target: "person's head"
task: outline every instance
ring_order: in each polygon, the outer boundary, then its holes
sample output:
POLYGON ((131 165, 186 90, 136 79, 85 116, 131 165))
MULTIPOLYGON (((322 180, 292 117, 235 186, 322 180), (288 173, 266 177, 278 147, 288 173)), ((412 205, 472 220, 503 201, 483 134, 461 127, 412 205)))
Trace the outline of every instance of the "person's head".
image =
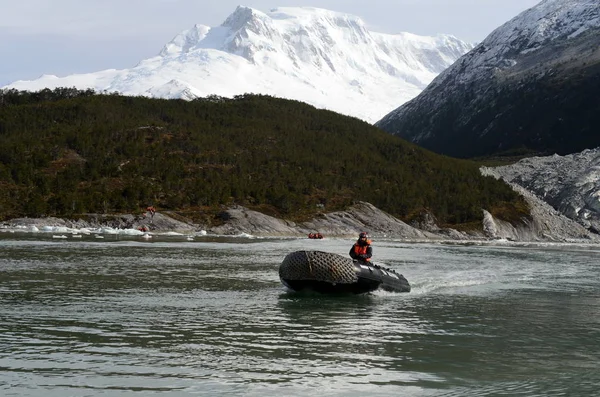
POLYGON ((358 242, 362 244, 368 244, 369 237, 367 233, 365 232, 361 232, 358 237, 358 242))

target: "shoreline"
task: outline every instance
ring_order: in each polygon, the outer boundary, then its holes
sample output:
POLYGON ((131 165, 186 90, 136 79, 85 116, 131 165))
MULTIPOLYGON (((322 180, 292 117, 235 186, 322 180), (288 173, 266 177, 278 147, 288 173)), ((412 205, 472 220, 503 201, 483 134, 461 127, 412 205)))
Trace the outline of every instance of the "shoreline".
MULTIPOLYGON (((135 229, 119 229, 106 226, 77 228, 62 226, 53 226, 46 223, 54 223, 56 219, 67 222, 59 218, 54 218, 49 222, 43 218, 21 218, 15 222, 3 222, 0 226, 0 240, 10 236, 17 236, 27 239, 33 237, 39 237, 35 240, 50 240, 87 241, 102 240, 109 242, 117 240, 122 241, 198 242, 209 241, 213 242, 221 240, 225 241, 249 239, 300 240, 305 239, 313 244, 315 240, 300 234, 293 235, 253 234, 242 232, 235 234, 215 234, 202 229, 194 231, 180 232, 169 230, 158 230, 145 232, 135 229)), ((525 247, 556 247, 575 246, 581 248, 600 248, 600 242, 587 239, 566 239, 561 241, 551 240, 523 241, 501 238, 468 238, 464 239, 435 237, 436 238, 413 238, 375 233, 373 236, 377 242, 399 242, 409 244, 435 244, 455 246, 470 246, 525 247)), ((331 235, 323 237, 323 240, 354 240, 356 236, 338 235, 331 235)))
POLYGON ((429 216, 419 224, 410 225, 380 210, 369 203, 360 202, 344 211, 323 213, 308 221, 299 223, 272 217, 241 206, 233 206, 224 211, 226 215, 225 222, 217 226, 201 225, 180 217, 174 218, 167 212, 157 211, 151 216, 135 216, 131 214, 85 214, 85 219, 71 220, 53 217, 35 218, 18 218, 0 223, 0 230, 12 229, 24 231, 46 231, 58 233, 70 233, 70 230, 81 230, 85 233, 118 234, 137 236, 168 235, 201 236, 239 236, 269 238, 307 238, 310 233, 320 232, 325 238, 355 239, 359 232, 367 232, 375 239, 392 239, 400 241, 418 241, 435 242, 446 241, 483 242, 504 241, 518 243, 534 243, 538 242, 561 243, 600 243, 600 235, 594 234, 575 222, 553 211, 547 210, 545 206, 536 206, 532 212, 532 219, 526 219, 514 224, 494 218, 489 212, 483 210, 484 214, 480 230, 463 231, 439 227, 433 217, 429 216))

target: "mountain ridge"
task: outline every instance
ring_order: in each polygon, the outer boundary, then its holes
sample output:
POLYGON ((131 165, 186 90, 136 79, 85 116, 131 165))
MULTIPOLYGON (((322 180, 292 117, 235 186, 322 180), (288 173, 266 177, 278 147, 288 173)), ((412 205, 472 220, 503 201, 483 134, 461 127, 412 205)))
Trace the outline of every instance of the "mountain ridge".
POLYGON ((247 7, 239 6, 220 26, 213 28, 197 24, 177 35, 161 49, 157 56, 142 60, 134 68, 119 70, 111 69, 94 73, 73 75, 64 77, 44 76, 36 80, 14 82, 3 88, 36 91, 44 88, 73 87, 80 89, 92 88, 98 91, 163 98, 178 98, 189 99, 214 95, 228 97, 248 93, 259 93, 303 101, 319 108, 324 108, 372 122, 376 121, 389 111, 418 94, 438 74, 473 47, 450 35, 427 37, 404 33, 394 35, 370 32, 359 17, 312 7, 280 7, 266 13, 247 7))
POLYGON ((494 31, 481 43, 434 79, 430 85, 414 99, 403 104, 376 123, 380 128, 434 151, 456 157, 484 156, 511 150, 524 149, 540 153, 570 153, 597 146, 600 142, 588 128, 597 123, 597 106, 593 96, 600 83, 600 3, 588 0, 547 0, 519 15, 494 31), (579 135, 573 140, 568 134, 576 130, 579 135))

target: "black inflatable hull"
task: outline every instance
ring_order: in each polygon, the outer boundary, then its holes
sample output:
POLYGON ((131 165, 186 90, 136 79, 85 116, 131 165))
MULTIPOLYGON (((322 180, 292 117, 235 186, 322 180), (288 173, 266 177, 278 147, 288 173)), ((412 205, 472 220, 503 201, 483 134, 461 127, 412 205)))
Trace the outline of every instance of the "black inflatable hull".
POLYGON ((397 273, 393 270, 369 263, 356 261, 336 254, 319 251, 297 251, 287 255, 280 266, 279 271, 280 280, 288 288, 295 291, 312 291, 327 294, 362 294, 381 289, 392 292, 410 292, 411 286, 403 275, 397 273))

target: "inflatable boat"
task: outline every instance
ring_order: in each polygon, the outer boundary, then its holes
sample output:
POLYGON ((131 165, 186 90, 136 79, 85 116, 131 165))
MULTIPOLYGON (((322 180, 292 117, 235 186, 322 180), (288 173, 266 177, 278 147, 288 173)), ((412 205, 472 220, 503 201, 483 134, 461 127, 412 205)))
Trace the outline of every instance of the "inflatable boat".
POLYGON ((321 293, 344 293, 359 294, 371 292, 380 289, 393 292, 410 292, 411 288, 405 277, 391 269, 367 262, 353 260, 337 254, 319 251, 297 251, 289 254, 284 258, 279 268, 279 276, 283 285, 294 291, 313 291, 321 293))

